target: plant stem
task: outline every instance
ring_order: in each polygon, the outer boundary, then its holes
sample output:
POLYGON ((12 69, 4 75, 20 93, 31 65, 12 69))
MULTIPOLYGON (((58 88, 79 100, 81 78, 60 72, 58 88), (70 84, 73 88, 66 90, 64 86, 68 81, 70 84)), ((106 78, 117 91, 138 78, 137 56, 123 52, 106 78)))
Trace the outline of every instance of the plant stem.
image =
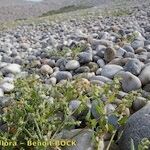
POLYGON ((40 129, 38 124, 36 120, 34 119, 36 118, 33 118, 37 129, 37 133, 38 133, 40 139, 42 139, 42 137, 40 129))
POLYGON ((115 135, 116 135, 117 130, 115 130, 112 136, 111 137, 111 138, 107 147, 106 150, 109 150, 110 147, 115 135))
POLYGON ((32 136, 30 132, 25 128, 24 127, 24 131, 32 138, 34 138, 34 136, 32 136))

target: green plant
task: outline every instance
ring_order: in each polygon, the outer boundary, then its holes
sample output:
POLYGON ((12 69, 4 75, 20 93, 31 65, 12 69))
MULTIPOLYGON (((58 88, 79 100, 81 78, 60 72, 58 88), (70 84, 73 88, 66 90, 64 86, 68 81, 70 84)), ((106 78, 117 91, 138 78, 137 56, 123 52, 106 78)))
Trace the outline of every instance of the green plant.
POLYGON ((90 8, 92 6, 88 6, 76 5, 68 5, 70 6, 66 6, 61 8, 57 10, 52 10, 41 15, 40 17, 43 17, 51 15, 65 13, 73 11, 77 11, 78 10, 90 8))
POLYGON ((138 33, 134 32, 132 34, 128 35, 125 37, 121 37, 121 40, 127 43, 131 43, 138 37, 138 33))
POLYGON ((107 113, 106 109, 105 108, 106 105, 112 103, 116 100, 118 93, 120 89, 120 84, 118 79, 116 79, 110 84, 105 84, 103 87, 99 88, 98 87, 94 88, 93 89, 92 99, 97 100, 98 104, 96 107, 97 111, 98 112, 100 117, 98 119, 94 119, 90 116, 89 115, 87 119, 88 121, 88 126, 89 124, 91 129, 92 128, 95 132, 93 139, 94 138, 96 143, 98 143, 96 149, 98 150, 99 147, 101 143, 101 140, 106 133, 111 133, 112 135, 111 139, 106 149, 107 150, 109 150, 110 146, 114 139, 114 137, 116 134, 117 130, 119 126, 123 126, 126 122, 128 118, 128 115, 126 114, 125 113, 126 108, 130 108, 132 105, 132 103, 137 96, 138 95, 137 92, 132 92, 127 95, 122 99, 122 103, 120 103, 116 109, 111 113, 107 113), (114 124, 109 123, 109 116, 113 116, 112 115, 117 118, 118 118, 114 126, 114 124), (103 98, 105 96, 106 101, 98 101, 103 98))
MULTIPOLYGON (((70 126, 74 125, 79 124, 79 122, 73 120, 70 122, 71 111, 70 113, 66 101, 61 101, 57 100, 53 103, 50 99, 51 98, 46 98, 46 94, 48 94, 50 90, 50 87, 46 88, 41 82, 37 80, 32 77, 30 77, 25 80, 19 79, 17 80, 15 85, 16 87, 14 93, 11 95, 14 100, 9 107, 4 108, 4 112, 1 116, 1 120, 7 125, 7 132, 1 132, 0 135, 0 139, 9 141, 13 140, 18 142, 18 148, 23 148, 27 149, 26 144, 27 141, 31 139, 35 141, 52 139, 55 137, 56 133, 60 132, 65 126, 70 126), (63 116, 63 118, 59 117, 59 112, 62 112, 63 116)), ((44 147, 36 147, 36 149, 43 149, 47 149, 44 147)), ((29 147, 28 149, 33 149, 33 147, 29 147)), ((7 148, 10 149, 10 147, 7 148)))
MULTIPOLYGON (((150 140, 146 138, 142 139, 140 143, 138 145, 137 149, 140 150, 149 150, 150 148, 150 140)), ((135 146, 134 141, 135 140, 131 139, 131 150, 136 150, 135 146)))
POLYGON ((77 45, 71 48, 71 51, 69 48, 65 47, 61 50, 52 50, 49 52, 49 56, 61 57, 65 58, 63 57, 67 57, 67 53, 71 53, 70 54, 69 56, 73 58, 71 59, 76 59, 77 55, 86 48, 86 45, 82 44, 84 45, 77 45))
POLYGON ((143 139, 142 140, 138 146, 138 150, 149 150, 150 148, 150 139, 145 138, 143 139))
MULTIPOLYGON (((46 86, 32 76, 25 79, 18 79, 15 84, 15 89, 11 96, 13 100, 11 104, 3 109, 4 112, 1 116, 1 121, 5 123, 7 130, 0 132, 0 139, 9 141, 13 140, 18 142, 18 145, 14 148, 23 149, 39 149, 44 150, 48 148, 52 149, 52 147, 45 147, 39 146, 31 147, 27 147, 26 144, 20 144, 30 140, 34 140, 34 141, 55 139, 60 132, 65 129, 69 130, 75 127, 80 128, 87 128, 93 130, 93 142, 97 143, 95 149, 99 148, 104 135, 108 132, 112 134, 111 140, 106 149, 109 150, 111 144, 114 140, 118 126, 121 126, 125 124, 128 117, 124 112, 126 108, 130 107, 137 94, 136 92, 132 92, 127 95, 118 106, 114 112, 108 113, 105 108, 107 104, 113 103, 117 98, 118 93, 120 89, 120 83, 118 79, 116 79, 111 83, 100 86, 91 84, 88 80, 83 78, 65 82, 66 83, 59 83, 55 86, 46 86), (89 109, 87 105, 89 101, 98 101, 96 109, 100 117, 98 119, 94 119, 90 111, 86 111, 89 109), (73 110, 69 109, 69 105, 70 101, 76 99, 81 100, 81 103, 77 109, 73 110), (109 115, 113 115, 118 118, 115 126, 109 122, 109 115), (76 120, 73 116, 75 115, 81 116, 76 120), (105 97, 105 101, 101 100, 105 97)), ((5 147, 4 149, 9 149, 13 147, 5 147)), ((61 147, 58 148, 61 149, 61 147)))
POLYGON ((59 51, 57 50, 52 50, 49 52, 49 56, 50 56, 53 57, 51 56, 60 57, 66 57, 66 55, 69 49, 68 48, 64 48, 64 49, 59 51))

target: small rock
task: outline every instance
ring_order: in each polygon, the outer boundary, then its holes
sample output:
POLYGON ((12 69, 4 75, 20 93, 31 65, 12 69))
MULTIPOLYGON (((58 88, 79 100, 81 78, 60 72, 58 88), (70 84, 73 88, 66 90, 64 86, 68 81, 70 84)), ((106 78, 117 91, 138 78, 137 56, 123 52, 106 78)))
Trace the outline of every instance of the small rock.
MULTIPOLYGON (((68 147, 64 147, 63 150, 94 150, 94 142, 93 144, 92 139, 93 131, 88 129, 83 130, 81 129, 76 129, 69 131, 65 130, 65 131, 61 133, 61 139, 70 139, 75 140, 77 144, 76 146, 68 147)), ((101 147, 103 143, 103 147, 104 145, 104 144, 102 141, 101 147)), ((98 150, 102 150, 104 149, 100 149, 98 150)))
POLYGON ((77 75, 74 76, 74 78, 82 78, 89 79, 94 76, 95 76, 95 73, 93 72, 88 72, 86 73, 81 73, 77 75))
MULTIPOLYGON (((112 150, 120 150, 118 145, 113 142, 113 144, 112 142, 109 149, 112 150)), ((105 144, 105 146, 104 150, 106 149, 110 141, 105 141, 104 146, 105 144)))
POLYGON ((126 124, 122 135, 120 141, 119 139, 119 144, 120 150, 130 150, 131 146, 131 139, 133 139, 135 147, 136 150, 138 146, 138 145, 144 137, 145 138, 149 138, 150 136, 150 114, 149 116, 150 112, 150 103, 147 104, 147 105, 132 115, 128 120, 126 124))
POLYGON ((116 53, 116 57, 122 58, 126 52, 123 48, 118 48, 120 49, 117 49, 116 53))
POLYGON ((56 86, 57 80, 55 77, 52 77, 46 81, 46 84, 50 84, 54 86, 55 84, 56 86))
POLYGON ((117 106, 113 104, 106 104, 104 108, 105 109, 107 114, 110 114, 115 111, 115 109, 117 106))
POLYGON ((110 64, 106 65, 102 68, 101 75, 111 79, 115 76, 115 74, 122 70, 124 69, 122 67, 118 65, 112 65, 114 64, 110 65, 112 64, 108 65, 110 64))
POLYGON ((116 54, 116 50, 113 48, 109 47, 105 50, 104 54, 104 58, 106 62, 110 62, 111 61, 115 58, 116 54))
POLYGON ((14 74, 18 74, 21 73, 21 66, 17 64, 8 64, 7 66, 2 69, 2 72, 5 74, 10 73, 14 74))
POLYGON ((100 68, 96 71, 96 75, 101 75, 102 68, 100 68))
POLYGON ((129 92, 133 90, 137 90, 141 88, 141 82, 138 77, 137 77, 129 72, 126 72, 122 71, 118 73, 117 76, 121 78, 122 88, 124 91, 125 92, 129 92))
POLYGON ((27 43, 21 43, 20 47, 26 50, 30 48, 30 45, 27 43))
POLYGON ((87 66, 83 66, 79 67, 79 68, 75 70, 75 73, 81 73, 90 72, 90 68, 87 66))
POLYGON ((112 80, 106 77, 102 76, 93 76, 89 79, 91 80, 89 81, 96 80, 100 81, 104 83, 108 82, 112 82, 112 80))
POLYGON ((55 78, 56 76, 57 82, 60 82, 62 80, 68 80, 72 79, 72 74, 70 72, 66 71, 59 71, 58 73, 57 71, 55 78))
POLYGON ((149 83, 150 81, 150 65, 146 65, 148 66, 145 66, 141 73, 140 72, 139 78, 141 81, 143 85, 145 85, 149 83))
POLYGON ((103 59, 99 59, 97 62, 97 64, 100 66, 98 67, 102 67, 101 68, 105 66, 105 63, 103 59))
POLYGON ((74 70, 80 67, 80 63, 78 61, 74 60, 70 60, 66 65, 65 68, 68 70, 74 70))
POLYGON ((142 40, 134 40, 131 44, 131 45, 133 48, 135 50, 141 47, 144 47, 144 41, 142 40))
POLYGON ((143 90, 147 91, 145 92, 150 92, 150 83, 146 85, 143 87, 143 90))
POLYGON ((0 97, 3 97, 4 96, 4 92, 0 87, 0 97))
POLYGON ((83 52, 78 55, 79 59, 79 61, 81 64, 85 64, 91 62, 93 60, 92 55, 91 53, 83 52))
POLYGON ((4 107, 2 108, 9 106, 11 101, 11 98, 9 97, 2 96, 4 97, 0 97, 0 106, 1 108, 4 107))
POLYGON ((137 75, 135 76, 139 75, 142 69, 142 65, 143 66, 141 62, 137 59, 132 59, 128 61, 124 67, 124 70, 130 72, 135 75, 137 75))
POLYGON ((8 93, 13 91, 14 89, 14 85, 10 83, 4 82, 6 83, 1 84, 0 87, 4 92, 4 93, 8 93))
POLYGON ((134 49, 129 45, 124 45, 123 48, 124 49, 128 52, 134 53, 134 49))
POLYGON ((89 69, 90 67, 90 72, 97 72, 95 71, 99 68, 97 64, 98 63, 93 62, 90 62, 88 65, 89 69))
POLYGON ((133 102, 132 107, 134 111, 138 111, 139 110, 146 105, 147 102, 145 98, 141 97, 137 97, 137 99, 133 102))
POLYGON ((48 74, 52 74, 53 73, 53 69, 48 65, 43 65, 40 69, 40 71, 43 75, 48 74))
POLYGON ((78 110, 79 105, 80 107, 81 101, 77 100, 72 100, 71 102, 70 100, 69 107, 69 108, 72 112, 76 110, 77 108, 78 110))

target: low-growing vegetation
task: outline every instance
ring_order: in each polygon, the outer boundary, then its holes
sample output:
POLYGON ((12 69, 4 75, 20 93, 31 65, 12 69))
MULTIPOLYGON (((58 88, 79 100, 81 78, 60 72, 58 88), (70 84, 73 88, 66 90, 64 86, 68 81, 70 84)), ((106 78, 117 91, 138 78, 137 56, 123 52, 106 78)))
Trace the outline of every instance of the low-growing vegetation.
POLYGON ((50 50, 49 52, 49 56, 54 57, 52 56, 57 57, 67 57, 69 55, 71 58, 76 59, 77 55, 81 52, 85 50, 87 46, 84 44, 80 45, 76 45, 71 48, 71 49, 67 47, 62 48, 64 49, 58 50, 50 50))
POLYGON ((66 6, 61 8, 57 10, 52 10, 45 13, 41 15, 41 17, 50 16, 51 15, 65 13, 79 10, 84 9, 90 8, 92 6, 86 6, 82 5, 84 6, 80 5, 68 5, 70 6, 66 6))
MULTIPOLYGON (((9 106, 4 108, 1 117, 1 121, 5 124, 6 128, 5 131, 0 131, 0 139, 3 140, 11 141, 13 140, 18 142, 18 145, 14 149, 27 149, 27 145, 19 143, 25 143, 29 140, 46 140, 55 139, 60 132, 65 129, 70 130, 73 128, 84 128, 93 130, 93 141, 96 145, 95 149, 99 149, 101 141, 106 133, 110 133, 112 136, 109 144, 106 149, 109 150, 112 142, 114 142, 114 138, 116 135, 118 128, 126 123, 128 116, 125 112, 126 108, 130 108, 133 102, 137 95, 137 92, 132 92, 127 95, 113 112, 107 114, 106 107, 107 104, 114 103, 117 98, 118 93, 120 89, 120 84, 118 79, 115 79, 112 83, 106 84, 102 87, 97 85, 92 84, 85 79, 77 79, 73 81, 69 81, 62 83, 58 83, 55 87, 51 86, 47 86, 43 84, 37 79, 32 76, 25 79, 18 79, 15 84, 15 88, 14 92, 10 95, 13 99, 9 106), (91 110, 88 104, 94 101, 97 103, 96 108, 99 118, 94 118, 92 115, 91 110), (80 100, 81 103, 77 109, 71 110, 69 106, 70 101, 75 100, 75 99, 80 100), (108 122, 111 115, 117 118, 115 123, 108 122)), ((47 147, 28 147, 28 149, 54 149, 47 147)), ((5 147, 5 149, 13 149, 12 147, 5 147)))

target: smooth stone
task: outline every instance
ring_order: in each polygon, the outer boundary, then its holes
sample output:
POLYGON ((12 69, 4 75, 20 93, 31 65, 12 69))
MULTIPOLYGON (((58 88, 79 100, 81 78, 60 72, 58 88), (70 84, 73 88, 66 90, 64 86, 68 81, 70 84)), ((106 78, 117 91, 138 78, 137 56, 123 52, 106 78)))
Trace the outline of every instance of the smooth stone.
POLYGON ((74 76, 74 79, 78 78, 82 78, 89 79, 94 76, 95 76, 95 73, 93 72, 88 72, 86 73, 81 73, 74 76))
POLYGON ((134 51, 136 52, 134 53, 139 54, 143 52, 147 52, 147 50, 143 48, 139 48, 134 51))
POLYGON ((150 32, 150 25, 145 27, 144 26, 145 32, 150 32))
POLYGON ((20 65, 23 65, 24 61, 20 56, 17 56, 15 57, 13 62, 20 65))
POLYGON ((2 96, 4 97, 0 97, 0 107, 6 107, 10 105, 11 99, 10 97, 2 96))
POLYGON ((10 56, 4 55, 3 55, 1 59, 3 62, 12 63, 12 59, 13 60, 10 56))
POLYGON ((43 65, 40 69, 40 71, 43 75, 48 74, 52 74, 53 73, 53 69, 48 65, 43 65))
POLYGON ((8 73, 17 74, 21 73, 21 66, 17 64, 8 64, 7 66, 2 69, 2 71, 4 74, 8 73))
POLYGON ((8 64, 5 62, 1 62, 0 65, 0 69, 1 69, 7 66, 8 64))
POLYGON ((124 66, 128 61, 129 60, 132 58, 117 58, 113 59, 110 63, 109 61, 109 64, 113 64, 121 66, 124 66))
POLYGON ((137 97, 135 101, 133 102, 132 107, 134 111, 138 111, 139 110, 146 105, 147 101, 145 98, 141 97, 137 97))
POLYGON ((89 43, 93 46, 95 46, 95 47, 99 45, 103 45, 107 47, 110 46, 112 46, 113 42, 109 41, 110 40, 100 39, 102 40, 96 39, 92 39, 90 41, 89 39, 89 43))
POLYGON ((101 75, 111 79, 115 76, 115 74, 124 69, 122 67, 118 65, 109 64, 107 65, 106 65, 102 68, 101 75))
POLYGON ((82 52, 77 56, 79 57, 79 61, 81 64, 85 64, 90 62, 94 59, 93 58, 91 53, 84 52, 82 52))
POLYGON ((107 114, 110 114, 115 111, 115 110, 117 106, 114 104, 106 104, 104 108, 105 109, 107 114))
POLYGON ((147 54, 141 54, 143 55, 138 55, 137 57, 140 61, 145 63, 145 62, 147 59, 147 54))
POLYGON ((102 67, 101 68, 105 66, 105 63, 103 59, 99 59, 97 62, 97 64, 100 66, 98 67, 102 67))
MULTIPOLYGON (((93 102, 92 100, 91 112, 93 116, 95 119, 99 119, 101 117, 98 111, 97 110, 97 106, 100 105, 100 99, 99 101, 95 100, 93 102)), ((109 114, 115 111, 115 108, 118 107, 114 104, 106 104, 104 108, 104 111, 108 114, 109 114)))
POLYGON ((96 80, 91 80, 90 83, 94 85, 101 86, 105 84, 104 82, 96 80))
POLYGON ((0 84, 2 84, 6 82, 9 83, 13 83, 14 82, 14 78, 10 77, 4 77, 0 82, 0 84))
POLYGON ((48 60, 47 64, 51 67, 54 68, 56 65, 55 60, 50 60, 52 59, 48 60))
POLYGON ((21 42, 20 47, 26 50, 30 48, 30 45, 27 43, 22 43, 21 42))
POLYGON ((62 80, 68 80, 72 79, 72 74, 70 72, 66 71, 59 71, 58 73, 57 71, 55 78, 56 76, 57 82, 60 82, 62 80))
POLYGON ((87 66, 83 66, 79 67, 79 68, 75 70, 75 73, 79 73, 90 72, 90 68, 87 66))
MULTIPOLYGON (((75 140, 77 144, 76 146, 68 147, 64 147, 63 150, 94 150, 94 144, 92 140, 93 132, 92 130, 88 129, 82 130, 84 129, 75 129, 68 131, 66 130, 61 132, 60 136, 58 136, 62 138, 60 139, 70 139, 75 140)), ((104 145, 103 141, 102 144, 104 145)), ((99 149, 102 150, 104 149, 99 149)))
POLYGON ((96 100, 92 101, 91 109, 91 113, 92 115, 95 119, 99 119, 100 118, 100 114, 98 113, 96 108, 99 104, 100 103, 96 100))
MULTIPOLYGON (((120 127, 118 125, 118 117, 116 115, 112 114, 108 115, 108 123, 116 128, 120 127)), ((109 113, 112 113, 114 111, 116 110, 114 110, 109 113)), ((117 106, 116 105, 116 107, 117 107, 117 106)))
POLYGON ((150 65, 146 65, 141 72, 139 76, 139 78, 141 81, 143 85, 145 85, 149 83, 150 83, 150 65))
POLYGON ((31 64, 32 67, 40 67, 41 66, 41 62, 38 60, 34 60, 31 64))
POLYGON ((119 92, 117 97, 120 99, 124 98, 127 94, 126 92, 120 91, 119 92))
POLYGON ((104 57, 104 53, 106 49, 107 48, 103 45, 98 45, 97 49, 96 47, 96 53, 97 51, 96 55, 102 58, 104 57))
POLYGON ((142 85, 141 82, 138 77, 137 77, 129 72, 126 72, 122 71, 118 73, 117 76, 117 77, 121 78, 121 82, 123 91, 125 92, 129 92, 133 90, 137 90, 141 88, 142 85))
POLYGON ((132 115, 131 115, 126 124, 122 135, 119 141, 119 144, 120 150, 130 150, 131 146, 131 138, 133 139, 134 143, 135 149, 137 149, 138 145, 144 137, 145 138, 149 138, 150 136, 150 114, 149 116, 150 112, 150 104, 148 101, 148 104, 144 107, 132 115))
POLYGON ((72 100, 71 102, 70 100, 69 107, 69 108, 72 112, 78 109, 81 103, 81 101, 77 100, 72 100))
POLYGON ((3 89, 0 88, 0 97, 3 97, 4 96, 4 92, 3 89))
POLYGON ((96 80, 103 82, 103 83, 112 82, 112 80, 106 77, 102 76, 93 76, 89 79, 91 80, 89 81, 96 80))
POLYGON ((105 51, 106 47, 107 46, 101 45, 97 45, 96 50, 97 52, 101 51, 105 51))
POLYGON ((13 91, 14 89, 14 85, 10 83, 4 82, 4 83, 0 85, 0 88, 5 92, 3 93, 8 93, 13 91))
POLYGON ((104 53, 104 58, 106 62, 109 62, 113 60, 116 56, 116 50, 113 48, 110 47, 106 48, 106 49, 104 53))
POLYGON ((90 62, 87 66, 90 68, 90 72, 97 72, 95 71, 99 68, 97 63, 94 62, 90 62))
POLYGON ((147 91, 145 92, 150 92, 150 83, 148 84, 146 84, 143 88, 143 90, 147 91))
POLYGON ((144 47, 144 41, 142 40, 134 40, 131 44, 131 45, 133 48, 135 50, 141 47, 144 47))
POLYGON ((130 52, 126 52, 124 56, 124 58, 135 58, 135 54, 130 52))
POLYGON ((126 71, 130 72, 135 75, 137 75, 135 76, 139 75, 142 69, 143 64, 137 59, 132 59, 128 61, 124 67, 124 71, 126 71))
POLYGON ((62 58, 58 59, 56 63, 56 67, 60 67, 58 68, 64 67, 65 68, 66 63, 67 65, 67 60, 65 58, 62 58))
POLYGON ((93 62, 97 62, 101 57, 100 57, 96 55, 94 55, 93 58, 93 62))
POLYGON ((101 75, 101 72, 102 68, 100 68, 96 71, 96 75, 101 75))
POLYGON ((55 77, 51 77, 50 79, 46 80, 46 84, 50 84, 54 86, 55 84, 56 86, 57 80, 55 77))
POLYGON ((123 48, 125 50, 128 52, 134 53, 134 48, 133 50, 132 46, 128 45, 124 45, 123 48))
POLYGON ((147 92, 143 90, 141 94, 143 95, 141 96, 147 99, 149 99, 150 92, 147 92))
POLYGON ((70 60, 65 66, 66 69, 69 70, 74 70, 80 67, 80 63, 78 61, 74 60, 70 60))
MULTIPOLYGON (((111 143, 110 148, 110 150, 120 150, 118 145, 114 143, 111 143)), ((104 143, 105 147, 104 150, 106 150, 107 147, 110 141, 105 141, 104 143)))
POLYGON ((120 48, 116 50, 116 57, 122 58, 126 52, 127 51, 122 48, 120 48))

